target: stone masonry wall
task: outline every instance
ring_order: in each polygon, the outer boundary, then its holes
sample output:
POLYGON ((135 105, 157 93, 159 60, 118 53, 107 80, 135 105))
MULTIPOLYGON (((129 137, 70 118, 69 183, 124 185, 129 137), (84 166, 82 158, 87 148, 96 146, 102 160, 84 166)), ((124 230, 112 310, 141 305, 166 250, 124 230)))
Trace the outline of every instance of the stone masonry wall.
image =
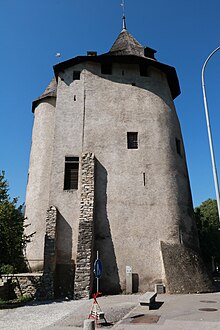
MULTIPOLYGON (((0 277, 3 283, 8 284, 8 288, 11 284, 11 287, 15 296, 14 297, 10 297, 10 291, 11 290, 6 290, 7 294, 7 298, 6 296, 5 299, 13 298, 18 297, 25 296, 32 297, 36 297, 36 293, 39 289, 41 287, 42 273, 22 273, 18 274, 4 274, 0 277)), ((0 298, 5 298, 4 297, 0 294, 0 298)), ((7 289, 7 285, 6 285, 6 289, 7 289)))
POLYGON ((37 294, 39 299, 53 299, 54 297, 54 282, 56 263, 56 232, 57 214, 57 210, 55 206, 50 206, 48 210, 47 209, 46 224, 45 246, 44 251, 44 270, 43 274, 41 287, 38 293, 37 294))
POLYGON ((80 210, 79 229, 77 251, 76 267, 74 289, 74 295, 75 299, 89 298, 91 293, 92 287, 92 274, 93 240, 93 234, 94 200, 94 179, 95 165, 94 154, 90 153, 82 154, 81 164, 82 168, 81 183, 81 195, 80 210))

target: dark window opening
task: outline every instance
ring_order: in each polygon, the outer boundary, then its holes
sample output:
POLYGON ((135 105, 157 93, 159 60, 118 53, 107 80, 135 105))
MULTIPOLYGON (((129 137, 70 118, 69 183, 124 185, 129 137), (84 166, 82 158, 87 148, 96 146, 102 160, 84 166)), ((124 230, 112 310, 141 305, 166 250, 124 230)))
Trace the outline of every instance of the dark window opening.
POLYGON ((148 68, 147 65, 141 64, 140 65, 140 76, 144 76, 145 77, 149 76, 148 72, 148 68))
POLYGON ((144 187, 146 184, 146 176, 144 171, 143 173, 143 181, 144 187))
POLYGON ((179 153, 180 157, 182 155, 181 150, 181 142, 177 137, 176 140, 176 149, 178 155, 179 153))
POLYGON ((127 132, 127 148, 130 149, 138 149, 138 133, 136 132, 127 132))
POLYGON ((80 80, 80 76, 81 72, 79 71, 73 71, 73 80, 80 80))
POLYGON ((79 157, 65 157, 65 166, 64 185, 64 190, 67 190, 78 189, 78 181, 79 163, 79 157))
POLYGON ((101 66, 101 73, 103 74, 107 74, 111 75, 112 73, 112 64, 110 63, 102 63, 101 66))
POLYGON ((97 52, 95 51, 87 51, 87 56, 97 56, 97 52))
POLYGON ((76 101, 76 95, 74 95, 74 101, 76 101))

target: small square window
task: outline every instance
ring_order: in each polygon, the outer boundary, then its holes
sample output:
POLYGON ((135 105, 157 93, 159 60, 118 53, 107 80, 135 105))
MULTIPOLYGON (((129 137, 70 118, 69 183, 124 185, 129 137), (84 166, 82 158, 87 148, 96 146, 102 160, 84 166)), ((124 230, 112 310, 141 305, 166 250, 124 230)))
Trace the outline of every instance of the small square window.
POLYGON ((136 132, 127 132, 127 148, 130 149, 138 149, 138 133, 136 132))
POLYGON ((80 80, 80 76, 81 72, 79 71, 73 71, 73 80, 80 80))
POLYGON ((112 64, 110 63, 102 63, 101 66, 101 72, 102 74, 106 74, 111 75, 112 73, 112 64))
POLYGON ((65 165, 64 184, 64 190, 70 190, 74 189, 77 190, 78 188, 78 180, 79 162, 79 157, 75 157, 71 156, 72 157, 65 157, 65 165))
POLYGON ((144 76, 145 77, 149 76, 148 72, 148 68, 147 65, 141 64, 140 65, 139 69, 140 67, 140 76, 144 76))

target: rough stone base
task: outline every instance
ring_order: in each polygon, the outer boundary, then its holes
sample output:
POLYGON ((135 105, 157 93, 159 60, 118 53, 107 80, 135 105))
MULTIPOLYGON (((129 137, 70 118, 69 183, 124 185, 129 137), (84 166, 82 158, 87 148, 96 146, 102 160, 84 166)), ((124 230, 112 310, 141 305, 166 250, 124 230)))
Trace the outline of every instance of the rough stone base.
POLYGON ((165 272, 166 284, 166 291, 169 293, 188 293, 207 292, 211 292, 215 291, 214 286, 207 272, 207 270, 199 254, 196 252, 180 244, 170 244, 161 242, 161 249, 165 272))
MULTIPOLYGON (((21 274, 14 274, 2 275, 2 279, 4 280, 13 287, 14 298, 24 296, 32 297, 36 297, 36 293, 40 288, 42 285, 42 273, 25 273, 21 274)), ((12 295, 8 293, 7 294, 7 298, 13 299, 10 296, 12 295)), ((0 294, 1 298, 4 298, 1 296, 0 294)))
POLYGON ((54 284, 56 264, 56 233, 57 215, 58 211, 55 206, 50 206, 48 210, 47 209, 46 224, 45 244, 44 247, 44 268, 41 285, 40 289, 37 291, 37 295, 38 299, 54 299, 54 284))

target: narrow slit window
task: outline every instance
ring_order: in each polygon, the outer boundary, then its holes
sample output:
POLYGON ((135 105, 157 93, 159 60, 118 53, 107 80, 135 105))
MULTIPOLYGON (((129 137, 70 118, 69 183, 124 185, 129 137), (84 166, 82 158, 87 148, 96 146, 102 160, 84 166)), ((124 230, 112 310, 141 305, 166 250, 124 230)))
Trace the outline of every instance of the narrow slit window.
POLYGON ((130 149, 138 149, 138 133, 136 132, 127 132, 127 148, 130 149))
POLYGON ((176 149, 178 155, 179 153, 180 157, 182 155, 181 148, 181 143, 180 139, 176 138, 176 149))
POLYGON ((65 157, 65 165, 64 184, 64 190, 77 190, 78 188, 78 181, 79 163, 79 157, 65 157))
POLYGON ((80 76, 81 72, 79 71, 73 71, 73 80, 80 80, 80 76))
POLYGON ((146 176, 144 171, 143 173, 143 184, 145 187, 146 183, 146 176))
POLYGON ((112 73, 112 64, 110 63, 102 63, 101 66, 101 72, 102 74, 111 75, 112 73))

